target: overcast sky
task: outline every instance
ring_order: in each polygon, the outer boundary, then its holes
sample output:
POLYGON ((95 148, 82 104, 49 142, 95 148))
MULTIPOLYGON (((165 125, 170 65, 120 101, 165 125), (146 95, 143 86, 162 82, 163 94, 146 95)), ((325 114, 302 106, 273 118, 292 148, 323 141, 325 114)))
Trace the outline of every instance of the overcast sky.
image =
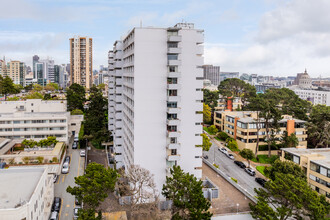
POLYGON ((21 60, 31 66, 33 54, 37 54, 42 58, 52 57, 57 64, 69 62, 69 38, 75 35, 88 36, 92 37, 94 41, 94 69, 98 69, 100 65, 107 65, 107 53, 114 41, 135 26, 139 26, 141 21, 144 26, 153 26, 166 27, 171 26, 183 20, 188 22, 195 23, 195 27, 205 30, 205 64, 221 65, 221 71, 238 71, 242 73, 255 73, 263 75, 284 76, 295 75, 306 68, 312 77, 330 77, 330 0, 198 0, 51 0, 0 0, 0 57, 6 56, 7 60, 21 60))

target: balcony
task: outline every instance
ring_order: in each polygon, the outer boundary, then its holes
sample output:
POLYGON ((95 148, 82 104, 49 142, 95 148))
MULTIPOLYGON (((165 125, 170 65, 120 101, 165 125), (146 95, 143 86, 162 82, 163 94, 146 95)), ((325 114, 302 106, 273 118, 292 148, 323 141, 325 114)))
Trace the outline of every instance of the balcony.
POLYGON ((201 34, 198 34, 196 38, 196 42, 197 44, 201 44, 204 43, 204 37, 203 33, 199 33, 201 34))
POLYGON ((171 143, 167 145, 167 148, 170 149, 177 149, 181 146, 180 145, 179 143, 171 143))
POLYGON ((176 35, 171 35, 169 36, 168 37, 168 42, 180 42, 182 39, 183 38, 179 35, 174 36, 176 35))
POLYGON ((181 60, 168 60, 168 65, 173 66, 177 66, 181 65, 181 60))
POLYGON ((168 72, 168 77, 174 78, 178 78, 181 77, 181 73, 179 72, 168 72))
POLYGON ((180 89, 181 88, 181 84, 167 84, 167 89, 176 90, 180 89))
POLYGON ((181 108, 167 108, 167 113, 172 114, 176 114, 180 113, 181 108))
POLYGON ((177 102, 181 100, 181 97, 179 96, 167 96, 167 101, 170 102, 177 102))
POLYGON ((181 53, 181 48, 177 47, 178 48, 170 47, 169 47, 167 51, 168 53, 173 54, 177 54, 181 53))
POLYGON ((180 137, 181 132, 177 131, 167 131, 167 136, 170 137, 180 137))
POLYGON ((180 160, 180 155, 168 155, 167 158, 168 161, 176 161, 180 160))
POLYGON ((176 126, 180 124, 180 120, 178 119, 167 119, 167 125, 171 125, 169 126, 173 125, 177 125, 176 126))
POLYGON ((197 47, 196 54, 199 55, 203 55, 204 53, 204 47, 202 45, 198 45, 197 47))

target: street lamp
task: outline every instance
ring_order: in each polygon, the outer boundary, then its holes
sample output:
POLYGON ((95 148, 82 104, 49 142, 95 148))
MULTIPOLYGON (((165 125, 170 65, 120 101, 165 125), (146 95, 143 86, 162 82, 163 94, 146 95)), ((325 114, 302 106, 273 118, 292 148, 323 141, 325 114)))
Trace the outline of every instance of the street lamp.
POLYGON ((235 204, 237 205, 237 215, 238 213, 239 203, 235 204))

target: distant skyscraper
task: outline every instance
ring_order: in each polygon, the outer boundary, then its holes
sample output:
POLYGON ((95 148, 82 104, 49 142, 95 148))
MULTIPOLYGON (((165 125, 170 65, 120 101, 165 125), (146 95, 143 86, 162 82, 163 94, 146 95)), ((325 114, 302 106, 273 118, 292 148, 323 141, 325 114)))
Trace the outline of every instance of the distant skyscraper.
POLYGON ((25 65, 23 62, 17 61, 11 61, 7 63, 7 75, 12 79, 15 84, 19 84, 23 86, 25 86, 25 74, 26 72, 25 65))
POLYGON ((220 72, 220 82, 228 78, 239 78, 239 72, 220 72))
POLYGON ((204 79, 207 79, 211 81, 211 84, 218 86, 220 83, 220 66, 206 65, 203 66, 204 79))
POLYGON ((92 65, 93 61, 92 50, 92 38, 86 37, 79 37, 79 36, 70 39, 70 72, 71 82, 69 83, 76 83, 86 87, 86 88, 90 88, 92 85, 92 65))
POLYGON ((38 55, 34 55, 33 58, 33 67, 32 65, 33 74, 34 78, 37 78, 36 69, 35 63, 36 64, 38 61, 39 63, 39 56, 38 55))

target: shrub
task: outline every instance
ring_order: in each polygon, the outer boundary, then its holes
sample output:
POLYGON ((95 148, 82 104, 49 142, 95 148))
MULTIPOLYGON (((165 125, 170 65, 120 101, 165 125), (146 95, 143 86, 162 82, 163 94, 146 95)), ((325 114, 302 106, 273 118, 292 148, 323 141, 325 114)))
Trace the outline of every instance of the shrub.
POLYGON ((231 178, 232 180, 237 183, 238 182, 237 179, 236 179, 232 177, 231 178))
POLYGON ((213 166, 217 168, 218 169, 219 169, 219 165, 218 165, 214 163, 213 166))
POLYGON ((236 152, 240 151, 238 148, 238 144, 237 143, 234 139, 230 138, 232 139, 228 142, 228 147, 231 151, 236 152))
POLYGON ((229 138, 228 134, 224 132, 219 132, 217 135, 217 137, 221 140, 226 141, 227 138, 229 138))
POLYGON ((40 156, 36 158, 38 162, 38 163, 42 163, 44 159, 45 158, 40 156))
POLYGON ((24 163, 20 162, 17 164, 21 164, 20 165, 24 163))
POLYGON ((83 111, 79 109, 75 109, 71 111, 71 115, 83 115, 83 111))
POLYGON ((11 158, 9 161, 9 164, 12 164, 10 165, 14 164, 15 160, 15 158, 11 158))
MULTIPOLYGON (((268 145, 259 145, 259 151, 268 151, 268 145)), ((272 145, 271 146, 271 150, 277 150, 283 147, 282 146, 281 144, 277 144, 276 146, 272 145)))
POLYGON ((215 125, 210 125, 212 126, 208 127, 208 132, 213 135, 217 133, 218 131, 218 130, 215 125))
POLYGON ((28 164, 30 160, 30 157, 23 157, 22 159, 25 164, 28 164))
POLYGON ((57 163, 58 162, 58 158, 57 157, 53 157, 52 160, 52 162, 57 163))

